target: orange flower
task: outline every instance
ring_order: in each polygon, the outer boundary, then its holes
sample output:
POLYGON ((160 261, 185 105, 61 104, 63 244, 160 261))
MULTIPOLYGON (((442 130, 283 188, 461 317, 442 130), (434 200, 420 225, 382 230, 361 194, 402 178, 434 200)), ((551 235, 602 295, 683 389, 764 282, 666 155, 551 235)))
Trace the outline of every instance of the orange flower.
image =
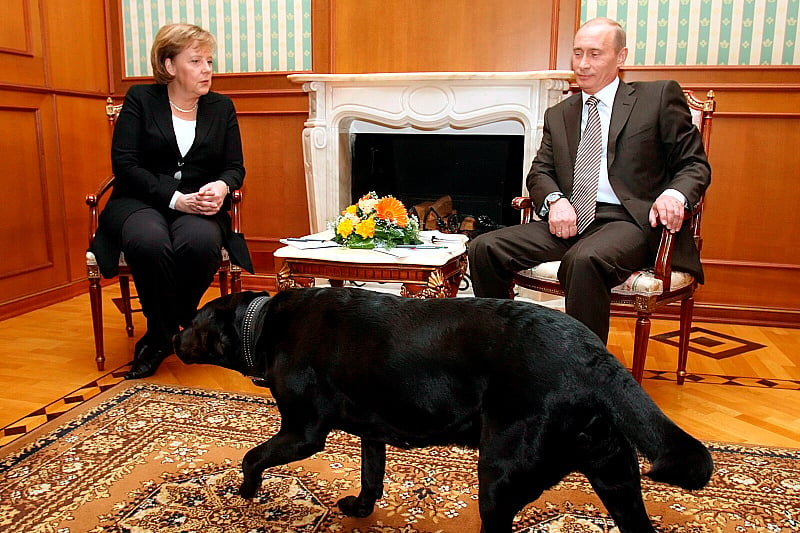
POLYGON ((364 238, 370 238, 374 237, 375 233, 375 222, 374 218, 370 217, 358 223, 355 228, 355 232, 359 235, 364 238))
POLYGON ((380 199, 375 205, 376 217, 385 220, 396 223, 399 227, 404 228, 408 223, 408 216, 407 211, 402 202, 391 196, 387 196, 380 199))

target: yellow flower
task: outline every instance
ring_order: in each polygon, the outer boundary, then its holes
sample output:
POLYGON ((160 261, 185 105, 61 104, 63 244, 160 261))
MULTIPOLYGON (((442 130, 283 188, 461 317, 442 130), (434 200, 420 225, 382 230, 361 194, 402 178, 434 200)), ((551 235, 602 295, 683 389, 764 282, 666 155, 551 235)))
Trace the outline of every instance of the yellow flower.
POLYGON ((354 214, 354 216, 357 212, 357 206, 358 205, 354 204, 349 206, 343 211, 343 214, 354 214))
POLYGON ((355 228, 355 232, 359 235, 364 238, 370 238, 374 237, 375 233, 375 221, 373 217, 370 217, 358 223, 355 228))
POLYGON ((396 223, 399 227, 404 228, 408 223, 408 213, 402 202, 395 198, 390 196, 386 196, 378 201, 375 206, 376 216, 381 219, 396 223))
POLYGON ((352 220, 344 216, 339 222, 336 228, 336 232, 343 237, 346 238, 353 232, 354 226, 352 220))

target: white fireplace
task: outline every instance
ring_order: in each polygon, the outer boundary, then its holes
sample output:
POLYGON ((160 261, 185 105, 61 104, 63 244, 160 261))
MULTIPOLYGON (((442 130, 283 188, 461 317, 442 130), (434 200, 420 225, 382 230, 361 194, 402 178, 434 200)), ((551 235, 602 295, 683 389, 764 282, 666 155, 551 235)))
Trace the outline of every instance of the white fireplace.
POLYGON ((534 71, 530 72, 482 72, 468 73, 446 72, 417 73, 343 74, 296 74, 288 76, 291 81, 303 84, 303 89, 309 93, 309 115, 303 134, 304 160, 311 232, 322 231, 351 201, 351 139, 356 133, 366 131, 393 131, 407 133, 500 133, 524 136, 523 164, 520 170, 520 193, 524 193, 524 181, 541 138, 544 110, 559 101, 568 89, 572 71, 534 71))

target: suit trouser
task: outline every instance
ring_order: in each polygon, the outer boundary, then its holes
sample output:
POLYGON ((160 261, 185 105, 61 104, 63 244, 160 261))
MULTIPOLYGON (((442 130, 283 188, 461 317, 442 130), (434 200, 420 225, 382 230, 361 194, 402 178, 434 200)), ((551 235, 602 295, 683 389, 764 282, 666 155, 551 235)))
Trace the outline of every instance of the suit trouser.
POLYGON ((154 345, 171 346, 171 338, 179 329, 179 325, 188 325, 195 313, 200 300, 212 281, 221 263, 222 232, 215 218, 176 212, 165 215, 155 209, 149 208, 136 211, 124 223, 122 234, 122 250, 131 271, 143 312, 147 320, 147 336, 154 345))
POLYGON ((547 221, 538 221, 505 228, 481 235, 469 243, 469 257, 470 273, 475 295, 481 297, 510 298, 512 273, 549 261, 561 261, 558 277, 565 292, 565 311, 585 324, 606 343, 608 338, 610 311, 610 293, 612 288, 621 283, 633 272, 651 263, 654 259, 648 245, 649 230, 643 230, 620 205, 598 204, 595 221, 580 235, 567 240, 551 235, 547 221))

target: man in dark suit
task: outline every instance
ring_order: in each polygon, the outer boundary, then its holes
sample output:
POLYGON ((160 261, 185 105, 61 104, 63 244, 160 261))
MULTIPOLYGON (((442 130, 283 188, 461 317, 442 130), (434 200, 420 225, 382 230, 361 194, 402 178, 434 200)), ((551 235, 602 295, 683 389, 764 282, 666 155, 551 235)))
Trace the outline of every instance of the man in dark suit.
POLYGON ((584 323, 607 343, 610 312, 610 291, 634 271, 653 263, 663 225, 677 234, 672 266, 693 273, 702 284, 704 274, 689 231, 681 231, 686 209, 698 203, 710 182, 710 169, 699 132, 694 125, 681 87, 673 81, 623 83, 617 75, 627 56, 624 30, 614 20, 600 18, 587 21, 575 34, 572 65, 581 92, 545 111, 542 141, 527 178, 527 187, 540 220, 483 234, 470 243, 469 260, 475 296, 508 298, 512 273, 548 261, 561 260, 558 278, 564 288, 566 312, 584 323), (597 129, 597 158, 592 164, 595 175, 593 189, 579 184, 586 165, 580 141, 595 102, 599 121, 597 129), (576 214, 576 207, 589 189, 588 214, 576 214))

